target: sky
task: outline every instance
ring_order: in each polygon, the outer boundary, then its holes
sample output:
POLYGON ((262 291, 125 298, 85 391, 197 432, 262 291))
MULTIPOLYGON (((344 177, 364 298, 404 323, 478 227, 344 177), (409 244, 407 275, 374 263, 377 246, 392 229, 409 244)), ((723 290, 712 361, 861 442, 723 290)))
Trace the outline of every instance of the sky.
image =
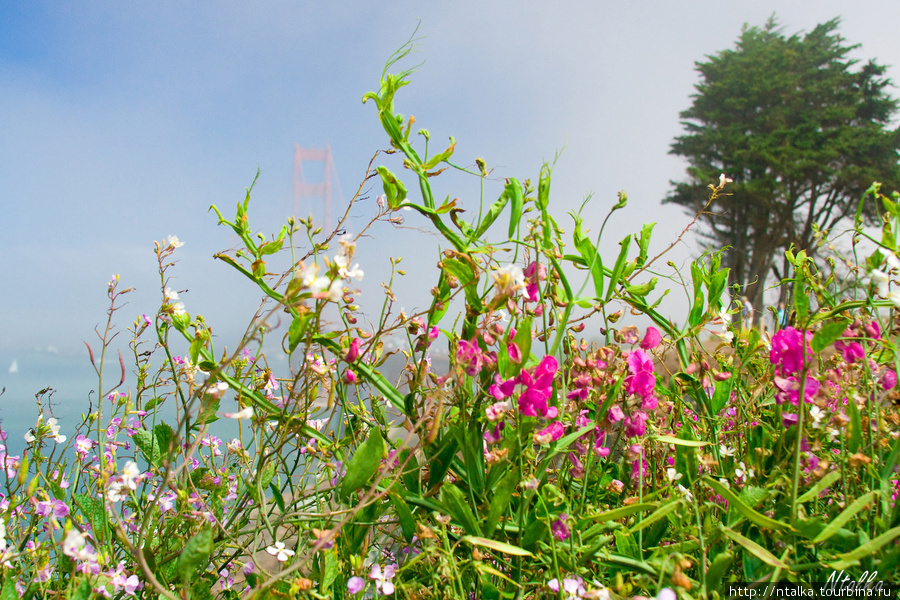
MULTIPOLYGON (((173 234, 185 243, 169 276, 191 314, 202 313, 224 344, 235 344, 260 300, 259 292, 211 255, 237 242, 208 209, 214 203, 229 217, 259 170, 250 206, 251 224, 256 231, 276 233, 292 210, 293 147, 331 147, 345 203, 360 185, 373 154, 388 145, 373 105, 360 102, 364 92, 375 90, 386 59, 416 32, 418 51, 398 67, 419 67, 396 99, 396 109, 430 131, 435 146, 456 137, 455 163, 470 167, 481 156, 493 171, 485 191, 487 202, 499 197, 504 177, 537 180, 542 163, 555 160, 550 208, 569 232, 568 214, 592 194, 585 225, 596 232, 620 190, 628 192, 629 206, 613 215, 600 251, 612 261, 622 237, 655 220, 651 257, 674 241, 691 220, 679 208, 659 204, 687 165, 667 153, 698 80, 694 62, 733 46, 744 24, 761 26, 774 13, 789 35, 841 16, 840 34, 862 46, 853 56, 888 64, 888 77, 900 82, 900 3, 890 0, 791 2, 782 1, 488 2, 301 2, 78 2, 36 1, 0 3, 0 200, 4 265, 0 273, 0 388, 0 415, 7 416, 42 387, 53 386, 67 399, 86 399, 94 381, 84 342, 97 346, 95 328, 106 323, 106 282, 117 273, 122 285, 136 288, 115 318, 121 331, 142 313, 155 314, 162 295, 152 244, 173 234)), ((400 307, 424 307, 436 279, 437 241, 410 212, 403 228, 378 225, 358 245, 358 259, 366 274, 360 299, 379 307, 390 256, 403 256, 407 275, 396 289, 400 307)), ((478 181, 444 176, 432 181, 439 199, 449 195, 477 212, 478 181)), ((368 182, 346 228, 353 234, 367 224, 381 189, 368 182)), ((691 233, 667 257, 681 268, 702 250, 691 233)), ((673 292, 672 319, 683 321, 684 305, 673 292)), ((127 352, 124 333, 113 346, 127 352)), ((400 172, 392 156, 379 159, 400 172)))

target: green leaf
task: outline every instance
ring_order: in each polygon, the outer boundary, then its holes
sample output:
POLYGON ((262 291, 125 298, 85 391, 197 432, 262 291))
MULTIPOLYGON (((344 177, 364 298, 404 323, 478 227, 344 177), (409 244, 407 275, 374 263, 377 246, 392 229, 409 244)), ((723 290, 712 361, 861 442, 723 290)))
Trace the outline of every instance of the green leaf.
POLYGON ((460 489, 454 484, 448 483, 444 483, 441 488, 441 497, 442 503, 448 513, 465 531, 469 535, 474 535, 481 536, 482 532, 479 526, 472 509, 469 505, 466 497, 460 489))
POLYGON ((322 576, 320 586, 320 590, 323 594, 330 595, 331 589, 333 584, 340 572, 340 563, 337 552, 337 548, 333 548, 326 550, 320 550, 322 563, 322 576))
POLYGON ((305 335, 308 325, 314 314, 311 312, 307 312, 299 315, 293 319, 288 331, 288 346, 290 354, 294 351, 305 335))
POLYGON ((523 191, 520 183, 516 179, 512 178, 507 182, 506 190, 509 195, 511 208, 510 221, 508 236, 511 240, 515 235, 523 211, 524 203, 523 191))
POLYGON ((729 502, 729 506, 734 508, 743 515, 758 526, 773 530, 773 531, 792 530, 790 526, 765 516, 746 505, 743 501, 728 488, 709 476, 704 476, 701 479, 705 484, 712 488, 714 492, 721 496, 729 502))
POLYGON ((850 433, 847 447, 849 454, 853 454, 857 453, 862 439, 862 431, 861 420, 859 410, 852 396, 847 403, 847 407, 850 419, 850 433))
POLYGON ((391 492, 388 497, 394 506, 398 516, 403 534, 407 541, 411 543, 416 534, 416 522, 413 513, 404 499, 395 492, 391 492))
POLYGON ((845 569, 858 563, 861 559, 873 555, 885 545, 897 538, 900 534, 900 527, 896 527, 867 542, 850 552, 837 555, 838 560, 828 564, 829 568, 836 570, 836 571, 845 569))
POLYGON ((587 237, 582 230, 582 218, 575 216, 575 226, 573 234, 573 241, 576 248, 580 252, 584 264, 590 268, 591 276, 594 284, 595 298, 598 300, 603 298, 604 284, 604 275, 602 261, 593 243, 587 237))
POLYGON ((643 225, 638 241, 639 249, 639 255, 637 258, 637 267, 642 267, 647 258, 650 239, 652 231, 656 224, 655 222, 643 225))
POLYGON ((667 435, 658 435, 650 437, 658 442, 690 447, 704 447, 710 444, 706 441, 700 441, 689 439, 684 439, 667 435))
POLYGON ((875 497, 879 495, 879 490, 873 490, 858 498, 839 514, 834 520, 830 521, 823 531, 820 532, 812 542, 818 543, 828 539, 836 533, 845 524, 858 513, 874 501, 875 497))
POLYGON ((652 525, 661 519, 665 518, 670 513, 680 507, 682 503, 678 501, 670 502, 659 508, 646 518, 637 523, 628 530, 632 533, 635 533, 652 525))
POLYGON ((640 559, 640 551, 633 535, 625 531, 616 531, 614 534, 616 550, 625 556, 632 559, 640 559))
POLYGON ((658 281, 656 277, 653 277, 649 282, 637 285, 626 285, 624 288, 625 292, 635 296, 642 297, 651 292, 655 287, 658 281))
POLYGON ((462 538, 462 540, 473 545, 484 547, 494 551, 516 556, 525 556, 534 557, 532 553, 520 547, 490 539, 476 536, 467 535, 462 538))
MULTIPOLYGON (((0 600, 19 600, 19 595, 15 587, 16 581, 14 577, 6 576, 3 582, 2 592, 0 592, 0 600)), ((87 583, 88 587, 88 599, 90 595, 91 589, 89 581, 85 579, 82 583, 87 583)))
POLYGON ((151 432, 145 429, 136 429, 132 435, 132 438, 136 445, 141 451, 148 463, 156 467, 160 466, 161 455, 154 436, 151 432))
POLYGON ((606 523, 612 522, 638 512, 645 512, 657 508, 659 504, 651 503, 643 503, 639 504, 634 504, 620 507, 612 510, 586 516, 586 518, 599 521, 606 523))
POLYGON ((720 525, 720 530, 728 537, 740 545, 751 554, 763 562, 774 567, 787 570, 790 567, 767 550, 755 542, 728 528, 720 525))
POLYGON ((509 503, 513 493, 515 491, 520 479, 518 468, 512 468, 500 481, 494 489, 494 493, 491 499, 489 511, 485 524, 484 535, 492 536, 499 522, 501 517, 509 507, 509 503))
POLYGON ((478 226, 474 233, 474 237, 479 238, 485 233, 498 217, 509 201, 509 196, 507 191, 504 191, 496 202, 491 207, 478 226))
POLYGON ((455 149, 456 141, 451 135, 450 140, 450 146, 445 151, 435 155, 426 162, 424 166, 424 170, 429 170, 451 157, 455 149))
POLYGON ((370 431, 369 436, 361 443, 346 466, 346 472, 341 485, 341 495, 346 498, 352 493, 364 485, 377 471, 381 463, 384 450, 384 440, 380 429, 375 428, 370 431))
POLYGON ((821 352, 832 344, 841 337, 851 320, 842 318, 829 323, 824 324, 814 335, 811 344, 813 352, 817 353, 821 352))
POLYGON ((616 262, 610 277, 610 284, 603 301, 608 302, 612 296, 624 271, 631 239, 631 235, 624 238, 620 243, 621 248, 616 262))
POLYGON ((202 529, 189 540, 179 555, 177 565, 177 574, 185 586, 189 586, 192 580, 198 578, 204 573, 213 549, 213 538, 212 529, 206 524, 202 529))
MULTIPOLYGON (((74 595, 72 596, 72 600, 90 600, 92 593, 91 582, 87 579, 83 579, 76 589, 74 595)), ((2 594, 0 594, 0 600, 6 600, 9 598, 14 598, 18 599, 18 595, 9 596, 6 592, 6 583, 4 583, 4 588, 2 594)), ((10 577, 7 581, 11 581, 10 577)))
POLYGON ((723 577, 727 572, 734 560, 734 554, 731 550, 727 550, 715 556, 707 570, 706 575, 706 584, 709 591, 718 591, 723 577))
POLYGON ((376 171, 382 179, 384 191, 388 205, 392 209, 398 209, 402 203, 406 198, 407 194, 407 190, 404 184, 392 173, 384 166, 377 166, 376 171))
POLYGON ((840 471, 832 471, 827 474, 805 493, 798 498, 798 502, 807 502, 818 498, 823 491, 841 478, 841 474, 840 471))

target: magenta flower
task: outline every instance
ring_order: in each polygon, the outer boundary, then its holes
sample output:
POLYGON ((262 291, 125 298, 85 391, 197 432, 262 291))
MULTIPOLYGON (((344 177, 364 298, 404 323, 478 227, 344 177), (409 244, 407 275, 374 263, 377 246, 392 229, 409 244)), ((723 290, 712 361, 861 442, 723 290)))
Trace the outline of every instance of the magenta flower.
POLYGON ((651 358, 641 349, 636 349, 629 354, 627 361, 629 369, 632 374, 627 377, 625 381, 626 391, 630 394, 634 394, 645 397, 653 393, 656 381, 655 375, 653 372, 653 363, 651 358))
POLYGON ((344 356, 344 360, 349 363, 355 362, 359 356, 359 349, 361 341, 360 338, 354 338, 351 342, 347 351, 344 356))
POLYGON ((891 369, 886 369, 881 377, 881 381, 882 387, 886 390, 891 390, 897 385, 898 381, 897 373, 891 369))
MULTIPOLYGON (((842 340, 839 340, 834 343, 835 349, 839 351, 847 362, 852 364, 865 358, 865 353, 862 345, 858 342, 851 342, 847 343, 842 340)), ((852 329, 848 329, 843 332, 842 336, 848 338, 855 337, 856 333, 852 329)))
POLYGON ((812 356, 812 350, 809 344, 813 336, 812 332, 805 332, 805 335, 793 327, 788 327, 777 332, 772 339, 772 346, 770 352, 770 363, 780 365, 781 374, 786 376, 798 373, 803 367, 805 356, 812 356))
POLYGON ((618 422, 624 418, 624 413, 620 405, 616 404, 611 407, 608 412, 607 419, 612 423, 618 422))
POLYGON ((644 337, 640 343, 640 347, 644 350, 651 350, 657 347, 661 342, 662 337, 659 331, 654 327, 650 326, 647 329, 644 337))
POLYGON ((625 418, 624 423, 626 437, 639 437, 644 435, 646 431, 646 423, 648 416, 644 413, 640 411, 636 411, 635 413, 625 418))
POLYGON ((534 438, 536 442, 543 445, 559 439, 564 435, 564 426, 558 421, 554 421, 548 426, 534 434, 534 438))
POLYGON ((516 343, 511 341, 507 347, 507 351, 509 358, 513 363, 518 364, 522 362, 523 358, 522 354, 520 349, 516 343))
POLYGON ((548 406, 548 401, 552 394, 553 381, 558 369, 558 364, 555 358, 551 356, 545 356, 532 372, 522 371, 519 376, 519 382, 525 389, 519 398, 519 411, 526 416, 539 416, 549 419, 555 418, 558 413, 558 408, 548 406))
POLYGON ((474 338, 470 341, 462 340, 458 341, 458 348, 456 357, 458 365, 464 369, 466 374, 470 376, 475 376, 479 374, 483 366, 483 356, 480 348, 474 338))
POLYGON ((555 538, 560 541, 564 541, 570 537, 570 532, 565 522, 568 517, 565 513, 560 514, 559 518, 550 525, 551 531, 555 538))

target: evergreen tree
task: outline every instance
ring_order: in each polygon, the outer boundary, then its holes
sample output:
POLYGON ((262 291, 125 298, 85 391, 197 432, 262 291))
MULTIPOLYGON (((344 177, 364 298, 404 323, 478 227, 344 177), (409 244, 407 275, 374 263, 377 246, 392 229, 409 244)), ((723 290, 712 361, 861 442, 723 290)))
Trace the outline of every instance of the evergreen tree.
MULTIPOLYGON (((735 182, 704 212, 705 234, 714 244, 731 246, 724 265, 731 268, 732 283, 742 284, 756 311, 762 310, 766 276, 771 272, 779 279, 790 275, 783 252, 792 245, 814 255, 815 227, 825 231, 855 212, 862 193, 875 181, 881 181, 887 190, 900 189, 899 154, 900 130, 888 127, 899 103, 885 92, 891 81, 883 77, 886 69, 872 60, 860 66, 847 56, 859 45, 847 45, 837 32, 838 18, 820 25, 805 35, 784 36, 773 17, 761 28, 745 26, 733 50, 726 50, 695 64, 700 77, 691 107, 680 114, 686 134, 676 138, 669 152, 688 159, 688 181, 677 183, 665 202, 676 203, 693 215, 708 203, 708 186, 724 173, 735 182)), ((865 218, 876 219, 877 206, 866 206, 865 218)))

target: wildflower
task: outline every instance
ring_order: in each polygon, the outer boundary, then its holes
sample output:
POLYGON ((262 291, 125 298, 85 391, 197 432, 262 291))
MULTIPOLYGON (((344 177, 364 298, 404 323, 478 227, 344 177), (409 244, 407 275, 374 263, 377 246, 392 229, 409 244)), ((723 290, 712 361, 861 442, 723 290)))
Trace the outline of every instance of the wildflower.
POLYGON ((656 348, 661 342, 661 333, 654 327, 650 326, 647 329, 644 337, 640 343, 640 347, 644 350, 651 350, 656 348))
POLYGON ((656 377, 653 371, 653 363, 649 356, 641 349, 637 349, 629 353, 627 360, 628 366, 631 373, 625 380, 626 391, 630 394, 634 394, 644 397, 651 395, 655 387, 656 377))
POLYGON ((185 244, 179 240, 177 236, 169 235, 167 238, 167 246, 174 248, 179 248, 185 244))
POLYGON ((806 357, 812 355, 812 350, 809 344, 812 338, 812 332, 805 332, 804 334, 792 327, 787 327, 776 332, 772 339, 772 346, 770 352, 770 362, 780 366, 781 375, 786 376, 798 373, 802 368, 806 357))
POLYGON ((643 411, 636 411, 635 413, 625 418, 624 423, 626 437, 639 437, 644 435, 646 431, 646 422, 648 417, 643 411))
POLYGON ((338 274, 340 278, 345 279, 351 278, 360 281, 364 275, 364 271, 360 269, 358 264, 355 264, 349 269, 350 260, 348 256, 341 254, 335 256, 334 261, 338 268, 338 274))
POLYGON ((558 408, 548 406, 548 400, 551 396, 553 381, 558 369, 558 364, 554 356, 544 356, 533 372, 523 371, 519 376, 519 382, 525 389, 519 398, 519 411, 526 416, 541 416, 548 419, 554 419, 558 413, 558 408))
POLYGON ((348 592, 352 594, 357 594, 363 590, 365 586, 365 581, 363 578, 356 576, 349 578, 347 585, 348 592))
POLYGON ((70 558, 81 561, 96 560, 96 555, 91 548, 87 545, 85 536, 81 532, 74 528, 68 531, 63 541, 63 553, 70 558))
POLYGON ((359 356, 359 351, 361 340, 360 338, 354 338, 351 342, 347 351, 344 356, 344 360, 349 363, 355 362, 359 356))
POLYGON ((543 445, 559 439, 564 435, 564 426, 559 421, 555 421, 540 431, 534 433, 534 441, 539 444, 543 445))
POLYGON ((275 541, 273 546, 266 547, 266 552, 275 557, 280 562, 284 562, 294 555, 294 551, 286 548, 284 543, 280 541, 275 541))
POLYGON ((350 369, 347 369, 344 374, 343 379, 344 383, 352 385, 358 381, 358 378, 354 371, 350 369))
POLYGON ((509 402, 505 401, 500 401, 486 408, 485 412, 487 420, 492 423, 504 418, 505 414, 509 407, 509 402))
POLYGON ((207 392, 209 396, 214 397, 212 398, 220 399, 229 388, 228 384, 222 381, 218 382, 207 392))
POLYGON ((380 591, 383 595, 391 595, 394 591, 394 586, 391 580, 392 580, 396 570, 396 565, 389 565, 385 567, 383 571, 379 564, 374 564, 370 572, 369 578, 375 581, 376 589, 380 591))
POLYGON ((67 516, 69 513, 69 508, 62 500, 49 500, 47 501, 39 501, 36 503, 34 512, 39 516, 45 517, 52 516, 55 518, 61 518, 67 516))
POLYGON ((248 406, 235 413, 224 413, 223 416, 227 418, 237 419, 239 420, 244 419, 248 419, 253 418, 254 414, 253 406, 248 406))
POLYGON ((743 461, 741 461, 738 468, 735 469, 735 475, 742 480, 749 479, 753 477, 755 473, 753 469, 751 468, 748 469, 743 461))
POLYGON ((463 368, 466 374, 470 376, 476 376, 482 370, 483 364, 483 355, 481 350, 473 337, 472 341, 460 340, 458 343, 458 347, 456 356, 458 365, 463 368))
POLYGON ((540 281, 546 279, 546 266, 533 261, 526 268, 523 274, 525 278, 528 282, 526 286, 526 298, 529 302, 533 302, 538 299, 539 285, 540 281))
POLYGON ((564 541, 570 537, 570 532, 565 522, 569 516, 562 512, 557 520, 550 524, 551 532, 558 541, 564 541))
POLYGON ((894 370, 890 369, 886 369, 881 377, 881 384, 885 390, 890 390, 897 386, 898 378, 897 374, 894 370))
POLYGON ((515 292, 523 286, 525 282, 525 277, 522 269, 514 265, 508 265, 497 270, 493 275, 497 292, 497 296, 514 296, 515 292))
MULTIPOLYGON (((586 593, 581 576, 577 576, 574 578, 564 578, 562 582, 562 591, 566 594, 565 599, 570 600, 577 598, 584 598, 586 593)), ((555 578, 549 581, 547 585, 553 592, 560 593, 560 585, 558 580, 555 578)))

